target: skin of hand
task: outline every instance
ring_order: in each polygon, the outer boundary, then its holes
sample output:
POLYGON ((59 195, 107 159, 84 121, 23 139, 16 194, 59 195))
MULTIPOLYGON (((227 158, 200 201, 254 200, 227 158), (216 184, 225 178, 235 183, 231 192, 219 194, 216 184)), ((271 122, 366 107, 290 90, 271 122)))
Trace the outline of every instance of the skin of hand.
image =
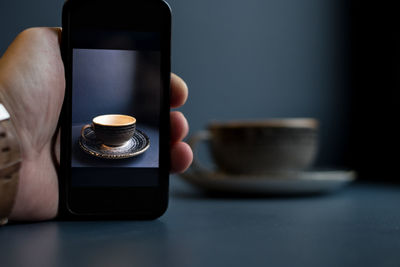
MULTIPOLYGON (((59 42, 61 34, 61 28, 30 28, 19 34, 0 59, 0 99, 9 112, 20 143, 22 161, 20 172, 20 178, 16 201, 10 219, 15 220, 27 220, 31 221, 52 219, 56 216, 58 207, 58 187, 57 170, 59 163, 59 154, 60 144, 57 126, 64 96, 65 88, 64 66, 61 58, 59 42)), ((188 168, 193 157, 190 147, 181 140, 188 134, 188 124, 183 114, 177 111, 171 111, 171 172, 182 172, 188 168)), ((171 78, 171 108, 181 107, 187 99, 188 90, 184 81, 172 73, 171 78)))

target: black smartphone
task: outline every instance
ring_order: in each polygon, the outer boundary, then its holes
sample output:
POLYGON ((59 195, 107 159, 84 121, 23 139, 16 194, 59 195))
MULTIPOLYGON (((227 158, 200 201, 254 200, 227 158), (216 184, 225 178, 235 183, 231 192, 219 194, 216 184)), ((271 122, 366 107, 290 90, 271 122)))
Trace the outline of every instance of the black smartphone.
POLYGON ((160 216, 167 210, 170 154, 169 149, 169 111, 171 11, 167 3, 160 0, 115 0, 111 1, 99 0, 68 0, 63 6, 61 49, 65 68, 66 90, 60 123, 61 135, 61 153, 59 181, 60 189, 59 215, 66 217, 154 219, 160 216))

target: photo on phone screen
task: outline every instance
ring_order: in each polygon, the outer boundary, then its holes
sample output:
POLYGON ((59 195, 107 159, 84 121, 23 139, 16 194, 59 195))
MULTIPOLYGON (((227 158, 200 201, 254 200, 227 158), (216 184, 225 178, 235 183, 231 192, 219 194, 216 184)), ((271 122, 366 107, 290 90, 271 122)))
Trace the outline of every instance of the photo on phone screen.
POLYGON ((156 32, 143 32, 107 30, 95 30, 88 31, 76 29, 72 36, 72 121, 71 144, 71 186, 157 186, 157 175, 134 176, 116 175, 112 177, 97 175, 94 169, 109 168, 143 168, 156 170, 159 166, 159 156, 161 93, 164 89, 161 80, 161 67, 160 34, 156 32))

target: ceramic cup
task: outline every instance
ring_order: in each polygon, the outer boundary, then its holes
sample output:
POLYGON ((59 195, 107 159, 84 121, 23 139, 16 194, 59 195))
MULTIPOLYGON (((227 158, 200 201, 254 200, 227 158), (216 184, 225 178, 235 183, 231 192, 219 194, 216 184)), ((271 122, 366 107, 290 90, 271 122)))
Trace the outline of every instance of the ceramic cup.
POLYGON ((132 116, 117 114, 107 114, 98 116, 92 119, 92 123, 86 125, 82 127, 81 132, 81 136, 85 139, 84 132, 86 128, 90 127, 95 131, 96 139, 100 141, 104 144, 110 146, 120 146, 126 143, 134 135, 136 128, 136 119, 132 116))
MULTIPOLYGON (((209 144, 212 157, 219 171, 224 173, 236 175, 246 174, 249 175, 261 175, 266 174, 299 171, 306 169, 313 163, 317 152, 318 134, 318 124, 317 120, 310 118, 295 118, 291 119, 272 119, 253 121, 221 122, 215 122, 210 124, 207 131, 202 131, 195 134, 189 139, 189 144, 196 153, 196 143, 207 140, 209 144)), ((195 154, 192 169, 200 171, 207 171, 199 161, 195 154)))

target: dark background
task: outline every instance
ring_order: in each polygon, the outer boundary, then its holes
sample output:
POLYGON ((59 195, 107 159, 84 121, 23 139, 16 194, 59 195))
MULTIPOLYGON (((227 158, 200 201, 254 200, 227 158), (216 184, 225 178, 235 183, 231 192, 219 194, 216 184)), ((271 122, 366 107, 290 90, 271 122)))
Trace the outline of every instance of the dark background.
POLYGON ((95 116, 106 114, 124 114, 134 116, 137 120, 137 125, 146 124, 157 128, 159 120, 161 76, 160 75, 160 52, 154 51, 141 51, 94 49, 73 49, 73 65, 72 124, 82 124, 90 123, 95 116))
MULTIPOLYGON (((279 117, 317 117, 321 123, 321 146, 317 166, 338 166, 356 168, 361 172, 361 177, 383 180, 393 178, 390 174, 396 164, 393 154, 399 151, 395 128, 397 122, 395 102, 399 98, 398 87, 399 54, 394 1, 296 0, 222 0, 218 1, 170 0, 173 16, 172 70, 186 79, 190 89, 190 97, 186 106, 182 109, 189 119, 192 133, 205 127, 210 120, 216 120, 279 117)), ((61 12, 63 1, 47 0, 30 1, 26 0, 0 1, 0 53, 3 53, 16 34, 25 28, 35 26, 57 26, 61 24, 61 12)))

